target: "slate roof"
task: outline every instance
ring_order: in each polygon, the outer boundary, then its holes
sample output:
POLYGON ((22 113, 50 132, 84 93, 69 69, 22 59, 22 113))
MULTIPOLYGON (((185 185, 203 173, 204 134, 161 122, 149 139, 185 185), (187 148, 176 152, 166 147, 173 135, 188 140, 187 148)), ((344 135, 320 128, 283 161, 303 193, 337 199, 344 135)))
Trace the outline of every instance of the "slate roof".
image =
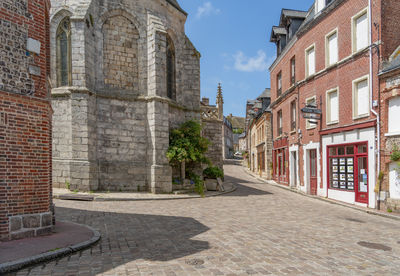
POLYGON ((267 98, 269 97, 270 99, 271 95, 271 90, 270 88, 266 88, 262 93, 263 94, 259 94, 261 95, 256 98, 258 99, 263 98, 267 98))
POLYGON ((399 54, 396 58, 391 61, 384 64, 380 74, 383 74, 400 68, 400 56, 399 54))

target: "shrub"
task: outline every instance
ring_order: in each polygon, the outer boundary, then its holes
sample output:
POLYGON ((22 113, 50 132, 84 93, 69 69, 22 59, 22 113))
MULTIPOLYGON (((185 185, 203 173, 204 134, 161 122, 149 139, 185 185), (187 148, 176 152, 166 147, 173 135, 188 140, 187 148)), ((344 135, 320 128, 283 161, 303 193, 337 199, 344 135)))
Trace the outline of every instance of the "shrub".
POLYGON ((208 167, 203 171, 203 175, 208 178, 213 179, 222 178, 224 177, 224 173, 223 170, 217 167, 208 167))
POLYGON ((393 145, 392 152, 390 156, 391 161, 400 161, 400 151, 398 146, 397 145, 393 145))
POLYGON ((209 142, 207 139, 201 136, 201 131, 202 127, 198 122, 194 121, 188 121, 183 124, 177 129, 172 130, 170 134, 170 142, 169 147, 167 152, 167 156, 172 166, 177 166, 183 162, 189 163, 192 162, 205 163, 209 163, 209 160, 204 156, 208 148, 209 142))

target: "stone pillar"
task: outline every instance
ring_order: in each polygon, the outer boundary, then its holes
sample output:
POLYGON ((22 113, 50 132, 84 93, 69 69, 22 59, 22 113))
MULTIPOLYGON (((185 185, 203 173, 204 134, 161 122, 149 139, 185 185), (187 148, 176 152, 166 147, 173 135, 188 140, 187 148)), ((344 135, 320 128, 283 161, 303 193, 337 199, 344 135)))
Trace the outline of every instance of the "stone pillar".
POLYGON ((166 154, 169 144, 169 100, 166 99, 167 94, 166 81, 166 31, 161 21, 155 16, 148 14, 148 92, 147 115, 149 132, 148 167, 148 180, 151 193, 163 193, 172 192, 172 170, 167 159, 166 154))
POLYGON ((96 121, 94 112, 95 106, 95 99, 88 90, 82 90, 81 90, 71 92, 71 111, 72 157, 70 164, 70 174, 71 176, 70 189, 73 190, 89 191, 98 189, 97 167, 96 156, 96 121))

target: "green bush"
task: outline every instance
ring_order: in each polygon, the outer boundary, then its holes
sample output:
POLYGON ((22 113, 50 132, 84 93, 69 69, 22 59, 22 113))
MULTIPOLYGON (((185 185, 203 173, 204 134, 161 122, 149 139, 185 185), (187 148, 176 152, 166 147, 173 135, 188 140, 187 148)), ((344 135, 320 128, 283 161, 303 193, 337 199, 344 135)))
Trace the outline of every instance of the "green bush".
POLYGON ((200 195, 203 197, 204 197, 204 182, 200 176, 192 172, 190 172, 189 171, 188 176, 192 182, 193 180, 195 187, 195 191, 200 195))
POLYGON ((397 145, 393 145, 392 152, 390 156, 391 161, 400 161, 400 151, 398 146, 397 145))
POLYGON ((203 171, 203 175, 208 178, 213 179, 222 178, 224 177, 224 173, 223 170, 217 167, 208 167, 203 171))
POLYGON ((209 160, 205 156, 209 143, 208 139, 201 136, 201 131, 202 127, 198 122, 194 121, 188 121, 183 124, 177 129, 172 130, 170 134, 170 140, 169 147, 167 152, 167 156, 169 160, 171 165, 178 166, 182 162, 191 163, 189 162, 205 163, 209 163, 209 160))

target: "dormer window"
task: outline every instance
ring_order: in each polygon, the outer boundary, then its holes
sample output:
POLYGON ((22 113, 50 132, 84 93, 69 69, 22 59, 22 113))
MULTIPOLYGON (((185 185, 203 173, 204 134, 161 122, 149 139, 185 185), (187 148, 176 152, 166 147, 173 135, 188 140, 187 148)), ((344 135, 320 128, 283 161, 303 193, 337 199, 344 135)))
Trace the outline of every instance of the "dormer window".
POLYGON ((323 10, 325 8, 326 4, 326 0, 316 0, 315 5, 315 13, 317 14, 323 10))

